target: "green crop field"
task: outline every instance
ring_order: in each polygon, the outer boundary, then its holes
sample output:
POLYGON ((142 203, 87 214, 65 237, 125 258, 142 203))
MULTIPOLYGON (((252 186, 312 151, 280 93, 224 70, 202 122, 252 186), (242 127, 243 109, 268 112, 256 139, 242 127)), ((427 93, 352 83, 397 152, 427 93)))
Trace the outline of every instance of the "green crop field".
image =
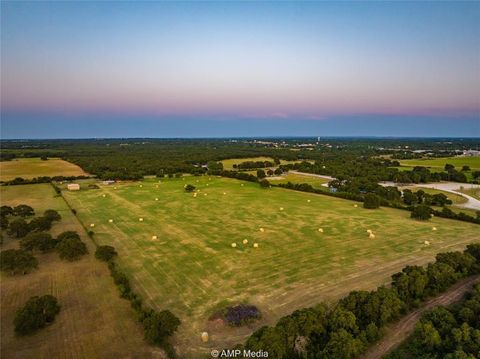
MULTIPOLYGON (((68 262, 60 260, 57 253, 34 253, 39 262, 39 268, 26 275, 11 276, 1 272, 1 309, 0 314, 1 332, 1 358, 103 358, 124 357, 126 353, 134 353, 140 358, 158 357, 158 349, 144 344, 142 327, 136 320, 136 313, 131 309, 128 301, 121 299, 110 275, 106 264, 94 258, 95 247, 86 234, 80 223, 73 215, 62 198, 56 195, 50 184, 37 184, 35 185, 1 186, 0 191, 1 205, 9 205, 28 204, 36 210, 37 215, 41 215, 46 209, 55 209, 61 214, 62 220, 54 225, 51 232, 54 236, 66 230, 78 231, 89 250, 89 254, 78 261, 68 262), (61 310, 53 324, 35 334, 24 337, 14 336, 13 320, 16 312, 31 296, 51 294, 58 298, 61 310)), ((1 250, 19 247, 19 240, 10 238, 4 234, 4 240, 1 250)))
POLYGON ((451 164, 455 166, 457 170, 461 170, 462 166, 467 165, 473 170, 480 170, 480 155, 475 157, 456 157, 434 158, 428 158, 405 160, 400 160, 401 165, 409 167, 420 166, 443 169, 446 163, 451 164))
POLYGON ((0 162, 0 181, 7 181, 19 177, 26 179, 43 176, 76 176, 87 175, 80 167, 72 163, 56 158, 50 158, 45 161, 38 158, 27 158, 23 159, 17 159, 10 161, 4 161, 0 162))
POLYGON ((390 275, 408 264, 423 264, 432 260, 437 252, 461 249, 467 244, 480 239, 479 225, 436 217, 427 223, 409 219, 410 212, 386 208, 369 210, 354 206, 355 202, 278 188, 262 189, 257 184, 230 179, 204 176, 125 183, 75 192, 62 192, 70 205, 77 210, 81 221, 95 232, 94 237, 99 243, 114 245, 119 253, 119 264, 131 278, 135 289, 149 304, 158 309, 171 309, 183 322, 174 338, 182 357, 198 357, 199 353, 208 353, 211 348, 227 347, 240 342, 256 328, 265 324, 272 324, 282 316, 298 308, 336 299, 354 289, 372 289, 389 280, 390 275), (231 328, 218 321, 209 320, 210 316, 226 304, 245 302, 257 305, 263 314, 262 320, 247 327, 231 328), (196 196, 183 190, 186 183, 194 184, 199 191, 196 196), (211 341, 204 345, 199 338, 202 331, 210 332, 211 341), (369 239, 367 229, 373 230, 377 238, 369 239))

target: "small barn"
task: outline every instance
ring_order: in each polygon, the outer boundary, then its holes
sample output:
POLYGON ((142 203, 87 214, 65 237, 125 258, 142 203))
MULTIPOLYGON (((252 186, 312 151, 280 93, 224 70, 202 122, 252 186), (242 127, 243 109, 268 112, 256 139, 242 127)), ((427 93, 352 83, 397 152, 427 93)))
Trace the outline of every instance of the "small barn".
POLYGON ((72 184, 67 184, 67 189, 71 191, 76 191, 80 190, 80 185, 77 183, 70 183, 72 184))

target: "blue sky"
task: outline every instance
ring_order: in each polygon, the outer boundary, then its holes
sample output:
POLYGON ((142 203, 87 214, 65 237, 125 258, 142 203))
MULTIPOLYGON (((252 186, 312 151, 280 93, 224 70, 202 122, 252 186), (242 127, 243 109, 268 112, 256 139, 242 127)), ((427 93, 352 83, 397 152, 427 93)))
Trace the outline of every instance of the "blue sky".
POLYGON ((480 136, 480 2, 2 2, 1 65, 1 132, 2 138, 114 137, 137 136, 162 137, 180 137, 294 135, 331 135, 414 136, 480 136))

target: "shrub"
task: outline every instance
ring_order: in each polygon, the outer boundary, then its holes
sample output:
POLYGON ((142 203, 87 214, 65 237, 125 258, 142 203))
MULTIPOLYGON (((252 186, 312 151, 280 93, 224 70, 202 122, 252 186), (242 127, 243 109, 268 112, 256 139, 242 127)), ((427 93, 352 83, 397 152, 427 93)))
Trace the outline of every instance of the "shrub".
POLYGON ((0 270, 10 272, 13 276, 13 274, 20 273, 25 274, 30 270, 38 267, 38 262, 36 258, 29 252, 22 249, 17 250, 13 249, 9 249, 1 252, 0 255, 0 270))
POLYGON ((21 238, 28 234, 30 231, 30 227, 26 221, 22 218, 18 218, 11 221, 8 228, 7 233, 17 238, 21 238))
POLYGON ((380 204, 380 200, 378 196, 372 193, 367 193, 365 196, 363 207, 369 209, 374 209, 379 208, 380 204))
MULTIPOLYGON (((76 232, 73 232, 72 236, 65 236, 61 239, 59 238, 63 235, 58 236, 59 241, 56 247, 57 252, 58 251, 60 258, 65 259, 71 261, 78 260, 81 256, 86 254, 88 251, 85 243, 80 240, 80 238, 76 232)), ((69 233, 70 232, 65 232, 61 234, 69 233)))
POLYGON ((411 213, 411 218, 417 219, 420 220, 429 220, 431 217, 431 208, 425 205, 419 205, 414 207, 411 213))
POLYGON ((259 183, 261 188, 269 188, 270 186, 270 184, 268 180, 264 179, 261 179, 259 183))
POLYGON ((117 253, 114 247, 106 245, 102 245, 104 246, 100 246, 96 249, 95 256, 98 260, 99 260, 107 262, 111 260, 113 257, 117 255, 117 253))
POLYGON ((48 219, 52 222, 55 221, 59 221, 61 220, 61 216, 60 215, 57 211, 51 209, 44 211, 44 217, 48 219))
POLYGON ((23 205, 19 205, 13 208, 13 214, 16 216, 25 217, 29 216, 33 216, 35 214, 33 208, 27 205, 21 204, 23 205))
POLYGON ((146 341, 152 344, 163 345, 168 337, 173 334, 181 322, 175 315, 168 310, 164 310, 160 312, 154 312, 143 321, 145 336, 146 341))
POLYGON ((185 187, 185 191, 188 192, 193 192, 196 188, 196 187, 190 184, 187 184, 185 187))
POLYGON ((30 221, 29 226, 31 231, 46 231, 50 230, 52 225, 52 221, 48 218, 44 217, 36 217, 38 218, 34 218, 30 221))
POLYGON ((225 318, 229 325, 236 326, 240 326, 244 324, 248 323, 260 317, 260 312, 256 306, 250 305, 241 304, 236 306, 227 308, 225 314, 225 318))
POLYGON ((60 310, 60 306, 54 296, 49 295, 45 295, 41 297, 35 296, 30 298, 23 307, 17 311, 14 321, 15 329, 15 333, 19 335, 26 335, 34 332, 52 323, 60 310))
POLYGON ((31 251, 35 249, 45 252, 54 249, 57 243, 57 242, 50 234, 46 233, 30 233, 25 237, 20 240, 20 248, 31 251))

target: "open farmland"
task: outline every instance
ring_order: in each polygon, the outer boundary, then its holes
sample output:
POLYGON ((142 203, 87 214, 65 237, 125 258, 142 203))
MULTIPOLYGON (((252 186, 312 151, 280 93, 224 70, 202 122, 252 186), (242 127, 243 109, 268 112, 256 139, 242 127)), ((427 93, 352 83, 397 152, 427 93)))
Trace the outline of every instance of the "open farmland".
POLYGON ((312 187, 321 189, 326 187, 322 186, 330 181, 328 179, 315 176, 304 175, 296 173, 289 172, 280 176, 275 176, 272 178, 266 177, 272 184, 285 184, 289 182, 294 183, 306 183, 311 185, 312 187))
POLYGON ((78 166, 72 163, 56 158, 50 158, 47 160, 42 160, 39 158, 26 158, 22 159, 16 159, 9 161, 0 161, 0 180, 5 181, 12 180, 18 177, 21 177, 25 179, 29 179, 37 177, 46 176, 52 177, 55 176, 77 176, 88 175, 78 166))
POLYGON ((435 168, 443 171, 445 164, 451 164, 455 166, 457 170, 461 170, 462 166, 467 165, 473 170, 480 170, 480 156, 476 156, 474 157, 455 157, 433 158, 427 158, 404 160, 400 160, 400 164, 403 166, 413 167, 418 166, 429 167, 433 169, 435 168))
MULTIPOLYGON (((57 253, 35 254, 39 261, 38 269, 26 275, 10 276, 1 272, 1 358, 103 358, 124 357, 126 353, 132 353, 131 357, 162 358, 160 349, 146 345, 143 339, 143 330, 136 320, 136 315, 127 301, 121 299, 110 275, 106 264, 94 258, 94 245, 86 235, 81 225, 70 211, 62 198, 56 195, 50 184, 38 184, 16 186, 0 187, 1 205, 29 204, 40 214, 47 209, 55 209, 61 214, 62 220, 54 225, 51 232, 55 236, 66 230, 73 230, 79 233, 89 249, 89 254, 78 261, 68 262, 60 260, 57 253), (14 332, 13 320, 16 311, 32 296, 50 294, 57 297, 62 309, 53 324, 35 334, 24 337, 15 337, 14 332)), ((18 239, 4 239, 1 249, 18 248, 18 239)))
POLYGON ((442 251, 462 249, 466 244, 480 240, 479 225, 437 218, 425 223, 412 220, 409 212, 387 208, 369 210, 353 206, 355 202, 277 188, 260 189, 258 184, 222 178, 204 176, 134 182, 101 187, 97 190, 64 191, 64 195, 85 225, 94 224, 95 238, 99 243, 114 245, 119 253, 119 263, 131 278, 135 289, 156 309, 169 309, 183 321, 174 339, 183 357, 198 357, 198 353, 240 342, 257 327, 273 322, 296 309, 327 300, 334 300, 354 289, 372 289, 389 280, 390 275, 408 264, 423 264, 433 259, 435 254, 442 251), (208 321, 209 316, 224 305, 246 301, 259 307, 263 314, 261 321, 249 327, 229 328, 218 322, 208 321), (195 197, 182 189, 189 182, 200 190, 195 197), (200 333, 205 330, 209 332, 211 340, 208 344, 201 344, 200 333), (376 239, 368 239, 367 228, 374 231, 376 239), (431 241, 431 246, 424 246, 425 240, 431 241), (259 243, 259 248, 253 248, 253 243, 259 243), (245 238, 249 244, 241 244, 245 238))

